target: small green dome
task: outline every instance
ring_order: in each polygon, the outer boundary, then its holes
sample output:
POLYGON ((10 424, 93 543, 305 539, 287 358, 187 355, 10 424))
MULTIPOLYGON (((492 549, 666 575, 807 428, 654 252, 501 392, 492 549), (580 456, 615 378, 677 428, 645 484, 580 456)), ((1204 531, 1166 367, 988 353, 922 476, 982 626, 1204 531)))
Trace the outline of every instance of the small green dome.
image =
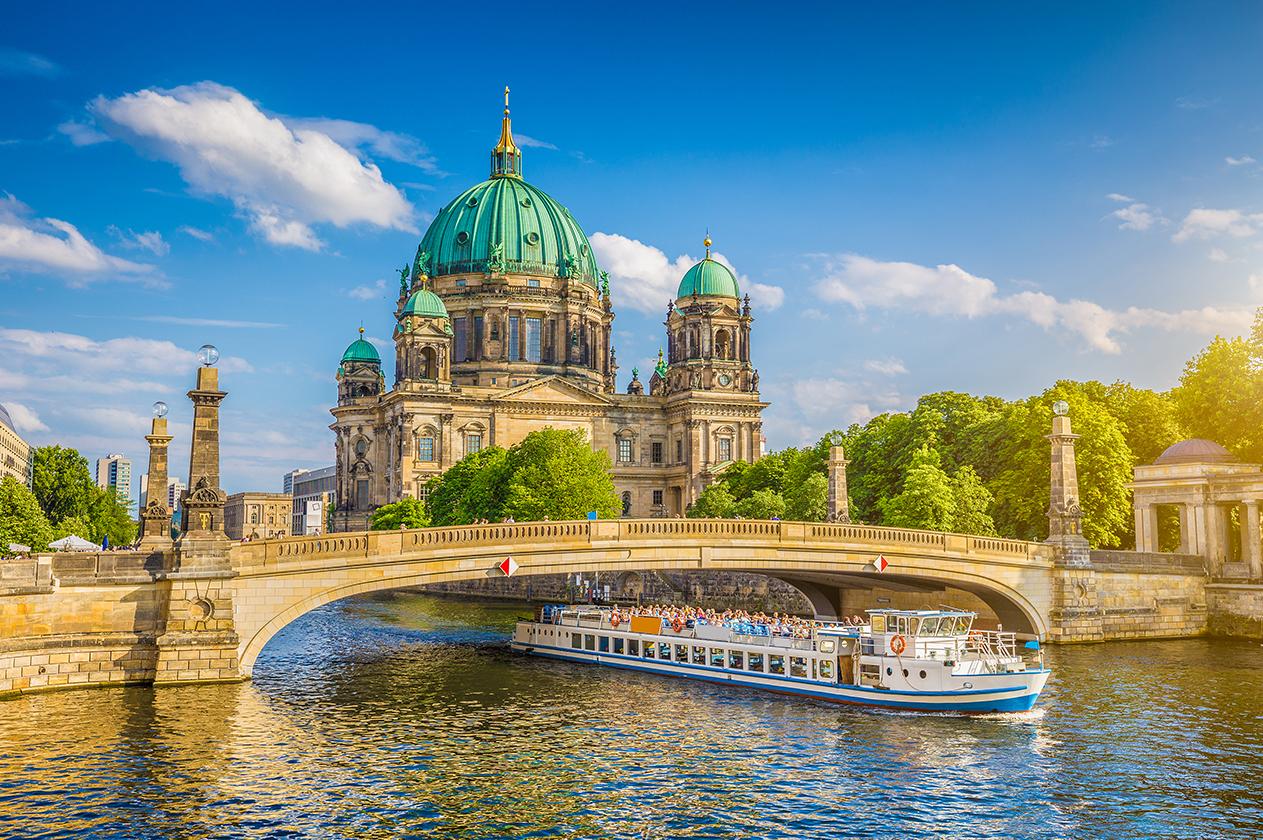
MULTIPOLYGON (((381 364, 381 359, 377 350, 372 344, 360 337, 348 346, 342 357, 342 363, 353 362, 371 362, 381 364)), ((363 335, 363 330, 361 329, 361 336, 363 335)))
POLYGON ((432 276, 485 272, 499 249, 497 271, 561 278, 575 274, 578 280, 594 288, 598 285, 599 272, 590 244, 579 224, 566 208, 542 191, 518 177, 500 175, 465 190, 438 213, 421 242, 420 249, 429 255, 432 276))
POLYGON ((450 316, 438 295, 426 288, 422 288, 412 294, 405 305, 402 315, 413 315, 422 317, 447 318, 450 316))
POLYGON ((677 299, 689 297, 693 295, 740 298, 740 291, 736 278, 727 267, 708 257, 688 270, 682 279, 677 292, 677 299))

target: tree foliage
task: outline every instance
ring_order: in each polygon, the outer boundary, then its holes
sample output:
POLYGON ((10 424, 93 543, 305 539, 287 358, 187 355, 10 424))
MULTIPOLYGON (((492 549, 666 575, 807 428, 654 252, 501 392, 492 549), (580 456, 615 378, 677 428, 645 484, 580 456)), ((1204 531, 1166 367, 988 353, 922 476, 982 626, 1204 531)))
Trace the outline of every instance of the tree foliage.
POLYGON ((370 530, 395 530, 401 528, 419 528, 427 526, 429 521, 425 504, 421 499, 405 498, 397 502, 381 506, 374 511, 370 519, 370 530))
POLYGON ((529 521, 584 518, 593 509, 603 518, 617 517, 621 507, 611 476, 608 456, 591 448, 581 431, 548 429, 533 432, 508 450, 492 447, 466 457, 429 483, 428 503, 431 525, 466 524, 480 520, 497 521, 510 517, 516 520, 529 521))
MULTIPOLYGON (((1172 393, 1178 420, 1189 436, 1210 439, 1222 445, 1245 461, 1256 463, 1263 459, 1263 344, 1241 338, 1228 339, 1217 337, 1200 353, 1187 363, 1178 385, 1172 393)), ((1256 330, 1263 332, 1257 317, 1256 330)))
POLYGON ((15 543, 27 546, 34 551, 48 550, 48 545, 54 538, 54 532, 31 490, 11 476, 5 476, 0 482, 0 554, 6 553, 10 544, 15 543))
POLYGON ((111 545, 121 546, 130 544, 136 539, 137 525, 131 517, 126 504, 111 489, 98 487, 90 476, 87 460, 76 450, 58 446, 44 446, 33 450, 33 470, 32 491, 40 507, 56 532, 63 536, 72 533, 98 543, 108 539, 111 545))

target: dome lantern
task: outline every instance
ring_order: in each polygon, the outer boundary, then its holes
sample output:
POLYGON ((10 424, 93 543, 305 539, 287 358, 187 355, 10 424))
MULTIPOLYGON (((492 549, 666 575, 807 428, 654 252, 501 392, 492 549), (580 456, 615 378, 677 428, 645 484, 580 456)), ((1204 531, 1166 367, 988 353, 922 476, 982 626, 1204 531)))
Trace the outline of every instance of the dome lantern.
POLYGON ((491 177, 513 177, 520 178, 522 174, 522 154, 512 138, 509 102, 510 88, 506 86, 504 92, 505 104, 503 113, 501 134, 498 142, 491 154, 491 177))
POLYGON ((706 255, 704 259, 690 268, 683 277, 678 288, 676 298, 680 299, 695 296, 726 297, 736 299, 740 299, 740 290, 736 278, 728 267, 712 258, 710 252, 712 241, 708 234, 704 240, 706 255))
POLYGON ((371 343, 364 339, 364 327, 359 327, 359 337, 348 346, 342 357, 342 364, 353 362, 358 363, 382 364, 379 353, 371 343))

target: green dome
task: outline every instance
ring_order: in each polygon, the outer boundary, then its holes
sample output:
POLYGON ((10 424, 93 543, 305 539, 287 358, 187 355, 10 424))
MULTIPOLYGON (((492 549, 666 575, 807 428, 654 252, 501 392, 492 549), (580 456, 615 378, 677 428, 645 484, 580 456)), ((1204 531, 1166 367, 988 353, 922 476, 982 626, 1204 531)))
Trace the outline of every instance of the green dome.
POLYGON ((380 355, 374 346, 363 338, 359 338, 350 344, 343 355, 342 362, 368 362, 381 363, 380 355))
POLYGON ((485 272, 494 247, 501 244, 501 272, 566 278, 573 271, 580 281, 596 288, 599 273, 588 239, 569 211, 545 193, 516 176, 497 176, 469 188, 440 211, 429 227, 419 248, 429 255, 430 275, 485 272))
POLYGON ((404 307, 402 315, 414 315, 422 317, 448 318, 449 315, 441 299, 433 292, 423 287, 411 295, 404 307))
POLYGON ((708 257, 688 270, 682 279, 677 292, 677 299, 698 295, 705 296, 718 296, 736 298, 740 297, 739 286, 733 273, 724 265, 708 257))

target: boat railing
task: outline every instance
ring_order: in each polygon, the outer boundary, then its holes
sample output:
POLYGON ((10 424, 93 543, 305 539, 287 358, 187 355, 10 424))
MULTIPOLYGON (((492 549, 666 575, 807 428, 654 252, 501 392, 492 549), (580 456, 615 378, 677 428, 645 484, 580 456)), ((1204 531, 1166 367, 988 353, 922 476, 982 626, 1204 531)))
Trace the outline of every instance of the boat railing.
POLYGON ((983 659, 998 658, 1008 658, 1018 656, 1018 651, 1016 634, 1012 632, 973 630, 968 635, 966 645, 966 653, 976 654, 983 659))

